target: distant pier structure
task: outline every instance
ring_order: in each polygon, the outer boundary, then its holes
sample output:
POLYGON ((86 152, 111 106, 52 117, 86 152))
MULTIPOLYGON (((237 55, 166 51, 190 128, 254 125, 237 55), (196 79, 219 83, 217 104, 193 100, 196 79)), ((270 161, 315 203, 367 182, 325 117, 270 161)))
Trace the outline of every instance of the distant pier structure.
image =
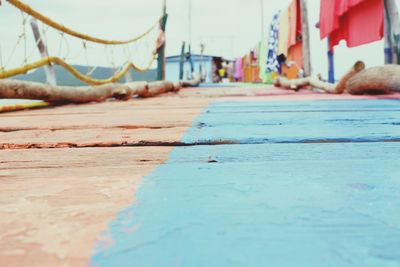
MULTIPOLYGON (((200 74, 206 78, 204 82, 208 83, 212 83, 214 81, 215 75, 218 75, 218 71, 222 66, 224 62, 230 62, 232 61, 219 56, 205 55, 193 54, 189 57, 185 57, 183 68, 183 79, 191 79, 193 75, 200 74), (191 73, 191 65, 193 65, 193 73, 191 73)), ((166 58, 166 80, 172 81, 176 81, 180 80, 180 73, 181 55, 176 55, 174 56, 170 56, 166 58)))

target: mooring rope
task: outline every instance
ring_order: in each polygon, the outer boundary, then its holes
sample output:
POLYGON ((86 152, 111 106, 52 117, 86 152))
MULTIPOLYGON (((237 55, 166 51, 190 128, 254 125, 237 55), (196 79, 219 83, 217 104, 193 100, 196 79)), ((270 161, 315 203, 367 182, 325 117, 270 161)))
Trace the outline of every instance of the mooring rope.
POLYGON ((153 54, 153 55, 147 66, 143 68, 138 67, 132 62, 128 62, 120 71, 116 73, 112 76, 106 79, 95 79, 87 75, 82 74, 75 68, 66 62, 62 59, 57 57, 52 57, 44 58, 35 62, 29 63, 17 68, 6 70, 3 69, 0 73, 0 79, 8 78, 14 76, 27 73, 28 71, 39 68, 52 63, 62 66, 65 69, 78 79, 83 82, 90 85, 99 85, 118 82, 129 70, 131 68, 138 72, 144 72, 150 69, 150 68, 157 56, 157 54, 153 54))
MULTIPOLYGON (((40 13, 21 1, 17 0, 7 0, 7 2, 20 10, 24 21, 24 28, 29 15, 30 16, 40 21, 48 27, 44 34, 50 28, 51 28, 59 32, 61 37, 60 42, 59 54, 61 54, 62 41, 65 41, 68 51, 66 57, 56 56, 50 56, 37 61, 28 63, 26 52, 26 46, 24 50, 25 58, 23 65, 19 67, 6 70, 7 60, 5 66, 1 58, 0 79, 8 78, 16 75, 25 74, 30 71, 47 65, 56 64, 62 67, 79 80, 89 85, 99 85, 118 82, 123 77, 132 69, 138 72, 144 72, 149 70, 157 57, 157 49, 151 53, 151 57, 148 63, 144 67, 140 67, 133 63, 130 57, 126 62, 128 62, 117 69, 113 58, 113 68, 117 70, 111 77, 104 79, 96 79, 90 76, 89 76, 96 68, 96 67, 84 74, 83 74, 70 64, 66 62, 69 52, 68 42, 64 35, 69 35, 82 40, 86 61, 88 62, 86 52, 86 42, 90 42, 94 43, 114 46, 119 45, 136 44, 137 41, 145 37, 158 27, 162 17, 158 21, 142 34, 131 39, 127 40, 108 40, 95 37, 75 31, 58 23, 46 16, 40 13), (25 13, 27 17, 24 16, 25 13)), ((16 46, 18 46, 21 40, 26 34, 25 27, 23 33, 19 38, 16 46)), ((148 41, 146 38, 146 43, 148 47, 148 41)), ((15 53, 14 49, 11 57, 15 53)), ((26 45, 26 38, 25 41, 25 47, 26 45)))
POLYGON ((160 21, 162 18, 158 19, 156 23, 150 27, 150 28, 140 35, 130 39, 126 40, 108 40, 95 37, 86 34, 80 33, 65 26, 59 23, 40 13, 32 8, 28 5, 18 0, 7 0, 10 4, 33 17, 39 20, 43 23, 57 30, 69 35, 82 39, 96 43, 111 45, 119 45, 132 43, 137 41, 141 39, 150 33, 154 29, 158 26, 160 21))

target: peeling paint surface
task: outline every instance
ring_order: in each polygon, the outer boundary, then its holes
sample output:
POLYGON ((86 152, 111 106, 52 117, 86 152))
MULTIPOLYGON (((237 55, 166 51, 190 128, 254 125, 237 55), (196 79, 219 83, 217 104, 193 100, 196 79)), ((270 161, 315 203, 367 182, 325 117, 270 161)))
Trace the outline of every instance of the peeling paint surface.
POLYGON ((97 243, 89 266, 177 267, 182 266, 200 267, 251 266, 340 266, 400 267, 400 150, 400 102, 396 100, 342 100, 335 101, 273 102, 215 102, 208 107, 183 137, 184 142, 232 140, 240 142, 232 145, 178 147, 174 148, 167 162, 161 165, 151 174, 144 178, 136 196, 135 203, 121 211, 103 235, 104 242, 97 243))

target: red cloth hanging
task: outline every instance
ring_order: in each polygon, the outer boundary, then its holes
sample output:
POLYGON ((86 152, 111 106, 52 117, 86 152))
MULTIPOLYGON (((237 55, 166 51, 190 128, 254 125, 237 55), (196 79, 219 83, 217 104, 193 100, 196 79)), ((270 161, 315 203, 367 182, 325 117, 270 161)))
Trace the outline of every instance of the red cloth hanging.
POLYGON ((330 38, 330 50, 342 40, 346 40, 348 47, 353 47, 369 43, 383 39, 384 29, 384 5, 383 0, 321 0, 320 17, 320 33, 321 39, 328 37, 330 38))

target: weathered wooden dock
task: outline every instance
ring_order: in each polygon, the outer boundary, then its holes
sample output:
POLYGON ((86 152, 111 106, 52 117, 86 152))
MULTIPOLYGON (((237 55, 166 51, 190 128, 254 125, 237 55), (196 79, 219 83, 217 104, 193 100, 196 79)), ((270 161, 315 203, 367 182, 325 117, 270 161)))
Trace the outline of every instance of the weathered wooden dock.
POLYGON ((248 88, 199 88, 151 99, 83 105, 73 105, 0 114, 0 266, 9 266, 216 266, 398 266, 400 262, 400 172, 400 95, 373 97, 315 94, 307 91, 298 93, 259 86, 248 88))

